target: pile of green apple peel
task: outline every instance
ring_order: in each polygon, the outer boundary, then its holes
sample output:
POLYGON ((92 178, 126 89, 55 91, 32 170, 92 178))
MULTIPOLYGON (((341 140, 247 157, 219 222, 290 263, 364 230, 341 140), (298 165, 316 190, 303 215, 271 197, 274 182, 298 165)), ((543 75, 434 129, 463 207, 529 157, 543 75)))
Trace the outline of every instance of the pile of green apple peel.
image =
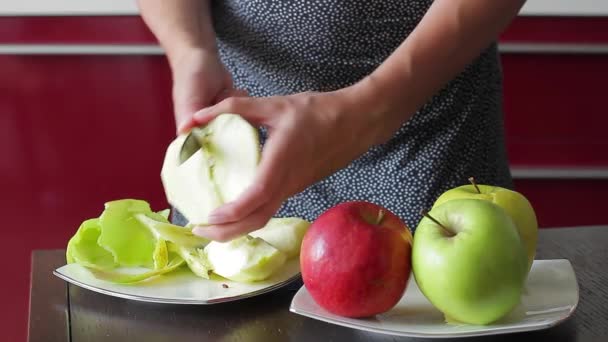
POLYGON ((223 113, 204 127, 193 129, 191 138, 187 135, 180 135, 169 145, 161 173, 161 177, 168 202, 185 216, 189 223, 184 227, 172 224, 169 220, 169 210, 154 212, 146 201, 137 199, 123 199, 105 203, 103 212, 99 217, 89 219, 83 222, 68 243, 66 257, 68 263, 76 263, 89 269, 97 278, 116 283, 136 283, 186 267, 197 276, 208 279, 213 274, 233 281, 246 283, 266 280, 280 270, 287 261, 299 256, 301 242, 311 222, 295 217, 271 218, 265 226, 227 242, 209 241, 192 233, 193 225, 205 225, 210 212, 225 203, 236 199, 253 181, 260 157, 260 143, 256 129, 238 115, 223 113))

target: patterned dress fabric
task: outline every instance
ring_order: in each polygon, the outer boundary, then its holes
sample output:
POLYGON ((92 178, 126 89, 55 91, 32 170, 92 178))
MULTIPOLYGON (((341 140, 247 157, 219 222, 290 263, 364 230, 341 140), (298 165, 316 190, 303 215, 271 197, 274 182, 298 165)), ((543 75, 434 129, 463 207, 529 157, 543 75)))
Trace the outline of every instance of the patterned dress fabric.
MULTIPOLYGON (((455 78, 447 84, 402 126, 388 143, 373 148, 348 166, 287 200, 275 216, 295 216, 313 220, 330 207, 344 201, 361 200, 374 202, 396 213, 414 231, 421 217, 420 209, 429 209, 440 194, 449 188, 468 183, 468 177, 474 176, 478 182, 513 188, 504 143, 501 95, 502 77, 496 43, 493 43, 455 78)), ((330 91, 353 84, 372 72, 399 46, 416 27, 433 2, 429 0, 297 0, 291 1, 269 0, 227 0, 212 2, 212 15, 221 58, 233 76, 237 87, 245 89, 253 96, 284 95, 307 91, 330 91)), ((403 95, 407 96, 408 89, 403 87, 403 95)))

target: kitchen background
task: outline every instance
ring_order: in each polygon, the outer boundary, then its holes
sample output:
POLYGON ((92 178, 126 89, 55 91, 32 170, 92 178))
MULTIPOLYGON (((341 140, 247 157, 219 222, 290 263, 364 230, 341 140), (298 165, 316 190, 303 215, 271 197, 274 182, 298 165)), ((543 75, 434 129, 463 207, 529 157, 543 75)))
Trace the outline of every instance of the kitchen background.
MULTIPOLYGON (((148 200, 156 210, 166 207, 159 176, 164 151, 174 134, 171 98, 171 77, 161 50, 139 17, 134 1, 114 0, 24 0, 18 1, 0 0, 0 207, 2 211, 2 245, 0 252, 2 279, 0 322, 3 341, 22 341, 26 338, 31 249, 63 248, 82 220, 99 215, 105 201, 129 197, 148 200)), ((517 189, 528 197, 537 211, 541 228, 608 224, 608 86, 608 3, 604 0, 529 0, 520 15, 500 38, 505 88, 505 114, 508 150, 517 189)))

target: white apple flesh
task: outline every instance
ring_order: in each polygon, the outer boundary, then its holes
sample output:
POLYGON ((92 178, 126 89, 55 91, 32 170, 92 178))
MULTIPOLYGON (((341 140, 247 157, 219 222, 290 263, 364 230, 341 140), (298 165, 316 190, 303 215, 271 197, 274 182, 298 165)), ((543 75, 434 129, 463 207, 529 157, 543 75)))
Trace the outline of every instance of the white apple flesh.
POLYGON ((310 225, 310 222, 296 217, 289 217, 287 218, 273 218, 262 228, 251 232, 250 235, 254 237, 259 237, 287 255, 288 258, 290 259, 299 255, 303 238, 310 225))
POLYGON ((230 202, 238 198, 240 194, 252 184, 260 159, 260 147, 258 131, 244 119, 237 115, 231 114, 224 114, 217 117, 202 129, 205 134, 199 142, 210 161, 211 167, 211 179, 215 182, 221 198, 224 203, 230 202))
POLYGON ((180 151, 187 136, 183 135, 176 138, 168 147, 161 172, 161 177, 167 200, 172 205, 176 208, 186 217, 188 221, 194 224, 206 224, 210 212, 220 206, 222 202, 216 190, 215 185, 211 178, 209 161, 204 155, 203 150, 198 150, 188 159, 183 163, 180 164, 180 151))
POLYGON ((249 236, 243 236, 227 242, 223 242, 211 241, 204 249, 204 253, 214 273, 230 280, 242 282, 252 282, 264 280, 271 276, 275 271, 284 265, 287 259, 286 254, 280 251, 260 238, 256 238, 249 236))
POLYGON ((168 147, 161 172, 161 178, 168 202, 183 214, 191 225, 207 225, 209 213, 224 203, 234 200, 253 183, 260 157, 260 144, 257 130, 240 116, 233 114, 223 114, 218 116, 206 126, 197 128, 195 136, 200 146, 191 156, 182 163, 181 158, 182 147, 186 141, 187 135, 179 135, 168 147))
MULTIPOLYGON (((241 117, 234 114, 221 114, 205 126, 193 129, 192 133, 198 144, 189 142, 186 149, 196 149, 182 154, 182 147, 186 142, 187 135, 180 136, 172 142, 167 150, 161 175, 168 201, 187 218, 189 225, 207 225, 209 213, 224 203, 235 200, 253 183, 261 155, 258 130, 241 117), (183 162, 183 156, 188 158, 183 162)), ((180 243, 187 242, 188 246, 178 246, 177 251, 186 261, 192 271, 202 277, 207 278, 210 272, 234 281, 245 282, 252 282, 266 279, 283 266, 287 259, 299 255, 301 242, 309 224, 306 220, 294 218, 273 218, 262 228, 252 232, 250 236, 243 236, 227 242, 210 241, 203 249, 197 248, 199 241, 191 239, 187 232, 171 230, 172 233, 180 233, 178 237, 173 234, 170 237, 180 243)), ((154 224, 155 232, 167 227, 154 224)))

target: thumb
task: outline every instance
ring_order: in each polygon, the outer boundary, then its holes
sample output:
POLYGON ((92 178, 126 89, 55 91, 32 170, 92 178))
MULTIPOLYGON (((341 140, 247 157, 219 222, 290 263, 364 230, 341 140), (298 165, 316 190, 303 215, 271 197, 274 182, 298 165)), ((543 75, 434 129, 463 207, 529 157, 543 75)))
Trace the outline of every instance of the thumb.
POLYGON ((193 105, 182 105, 176 104, 174 110, 174 115, 175 123, 177 130, 177 134, 183 133, 185 127, 190 120, 191 122, 192 115, 197 111, 193 105))
POLYGON ((187 132, 189 129, 201 123, 193 119, 194 114, 212 105, 216 105, 226 99, 232 97, 247 97, 248 93, 246 90, 230 88, 232 89, 227 89, 221 92, 211 101, 204 101, 203 96, 199 96, 198 99, 195 99, 181 103, 176 101, 175 112, 175 119, 178 134, 187 132))

